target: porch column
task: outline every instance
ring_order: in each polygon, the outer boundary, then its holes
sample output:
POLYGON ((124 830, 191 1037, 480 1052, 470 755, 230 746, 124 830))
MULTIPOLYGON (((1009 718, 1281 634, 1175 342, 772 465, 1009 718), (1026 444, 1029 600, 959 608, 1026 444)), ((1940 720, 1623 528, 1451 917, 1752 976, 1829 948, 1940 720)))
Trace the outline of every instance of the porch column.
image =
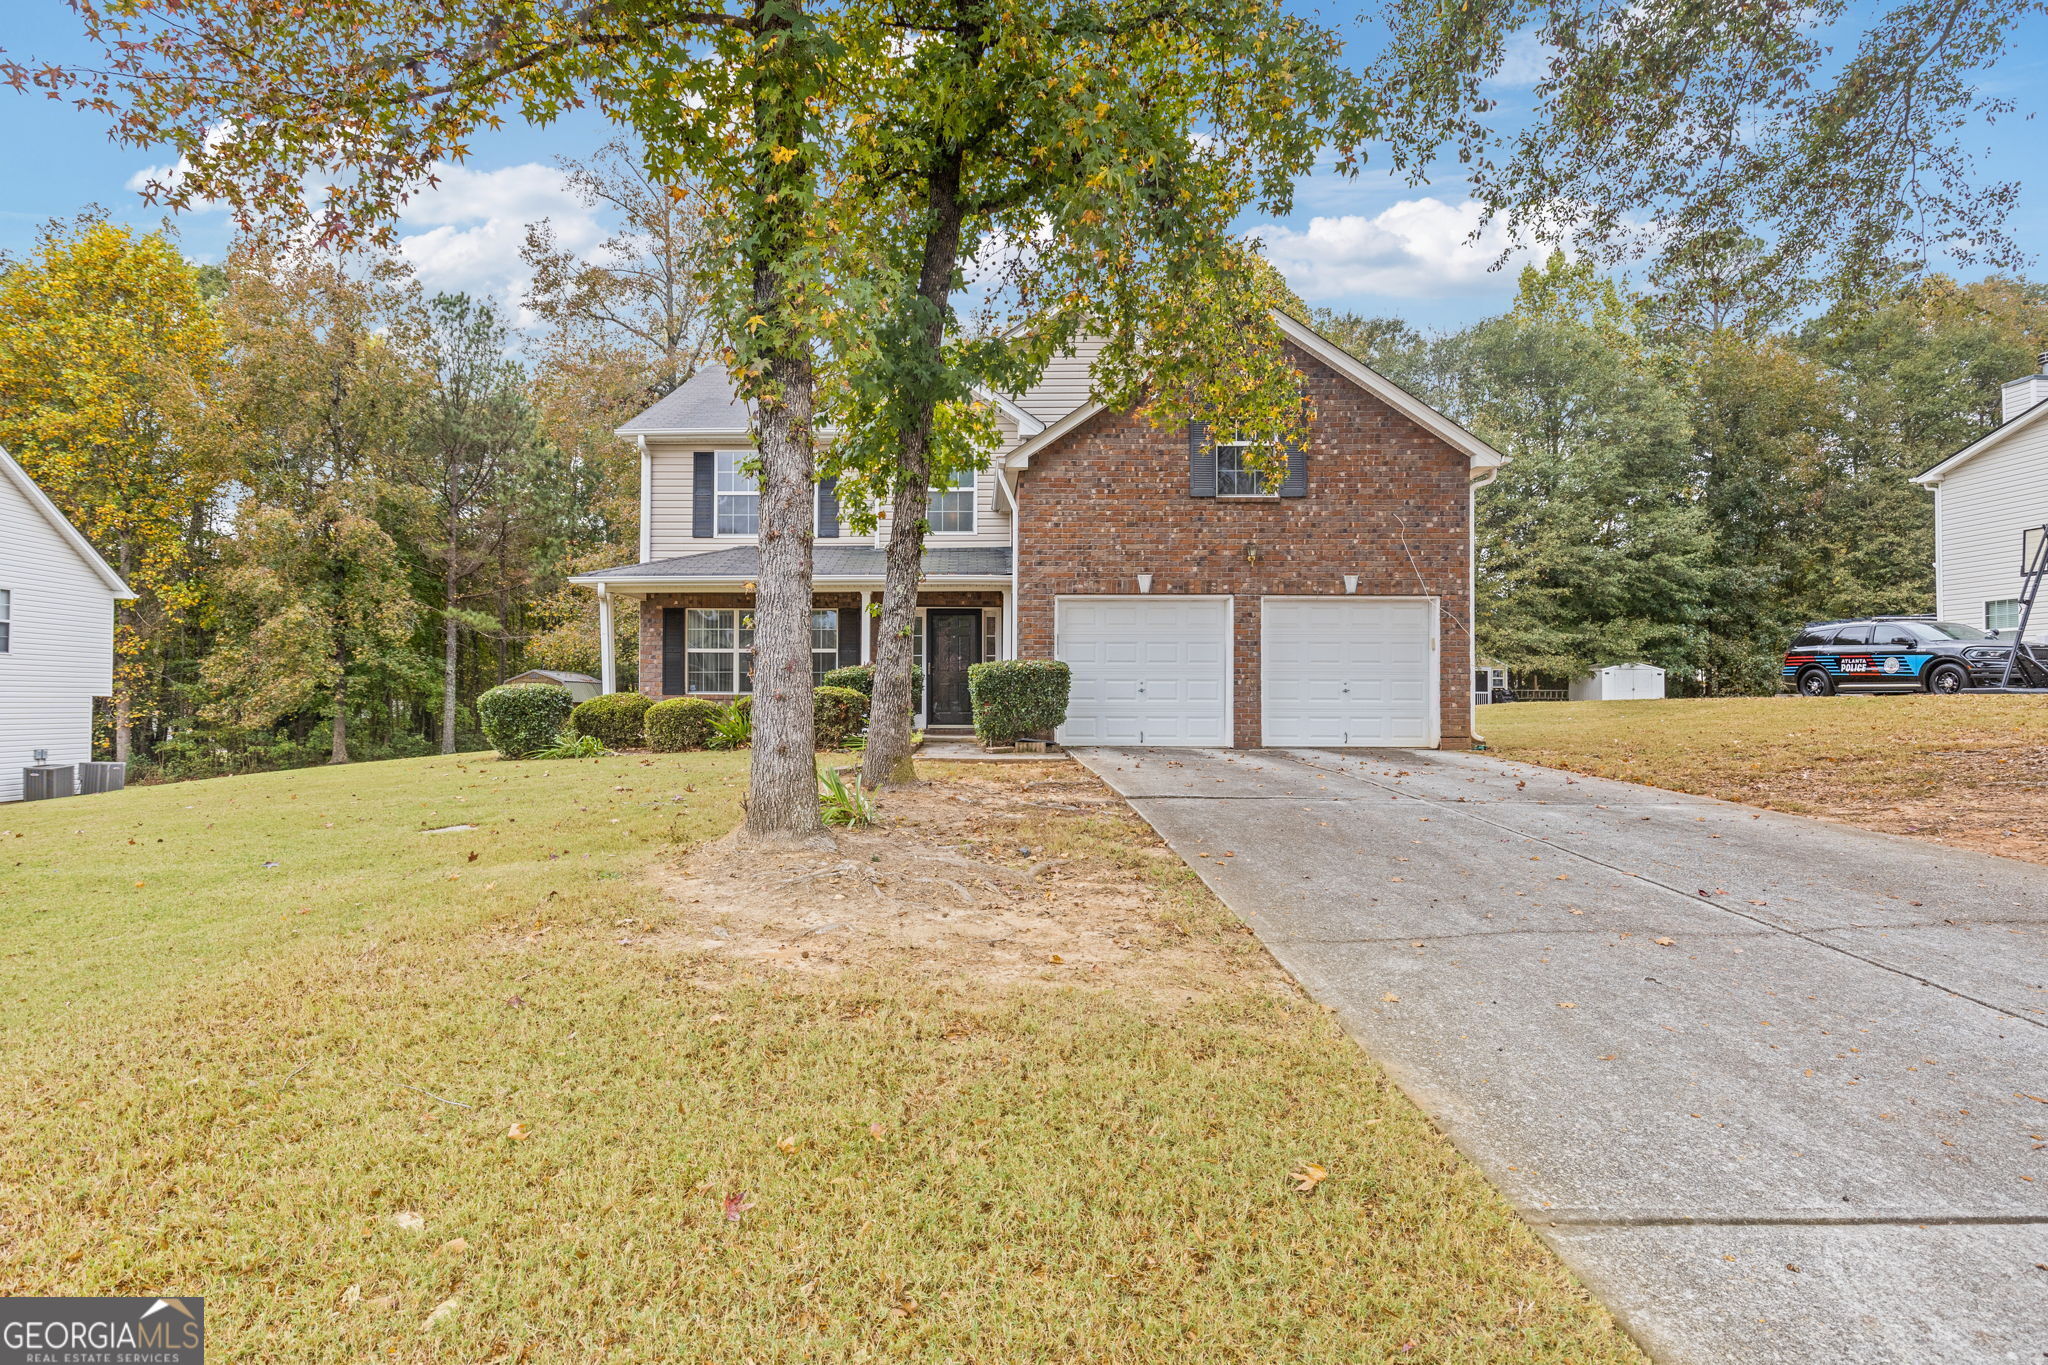
POLYGON ((606 695, 617 691, 616 676, 616 652, 612 602, 606 584, 598 583, 597 590, 599 621, 602 690, 606 695))
POLYGON ((864 665, 872 663, 872 623, 870 615, 871 591, 863 589, 860 595, 860 662, 864 665))

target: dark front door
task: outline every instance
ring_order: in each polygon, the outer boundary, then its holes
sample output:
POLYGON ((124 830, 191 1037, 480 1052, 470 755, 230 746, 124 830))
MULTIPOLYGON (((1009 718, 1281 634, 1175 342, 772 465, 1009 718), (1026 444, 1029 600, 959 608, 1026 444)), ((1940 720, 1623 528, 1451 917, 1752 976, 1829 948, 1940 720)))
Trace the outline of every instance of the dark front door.
POLYGON ((928 725, 967 725, 973 723, 967 672, 969 666, 981 662, 981 613, 977 610, 928 610, 926 620, 928 712, 928 725))

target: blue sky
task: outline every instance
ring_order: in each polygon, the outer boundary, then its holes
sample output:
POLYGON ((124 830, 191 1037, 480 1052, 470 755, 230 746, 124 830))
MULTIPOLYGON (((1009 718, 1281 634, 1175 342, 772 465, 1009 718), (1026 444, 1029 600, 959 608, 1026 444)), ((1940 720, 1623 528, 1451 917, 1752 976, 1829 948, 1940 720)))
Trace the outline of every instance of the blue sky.
MULTIPOLYGON (((1501 310, 1513 294, 1514 267, 1490 273, 1493 252, 1461 243, 1473 220, 1461 186, 1453 177, 1417 187, 1370 172, 1354 180, 1319 173, 1300 183, 1293 212, 1282 220, 1250 214, 1241 226, 1261 231, 1272 257, 1309 303, 1402 317, 1421 327, 1454 326, 1501 310)), ((563 190, 553 159, 586 154, 609 136, 605 121, 585 112, 541 130, 519 126, 475 138, 473 156, 409 208, 400 228, 407 253, 429 287, 467 290, 515 302, 524 280, 517 252, 525 223, 550 217, 565 243, 594 246, 605 226, 563 190)), ((143 204, 134 187, 141 172, 170 160, 166 153, 114 146, 99 119, 64 105, 0 89, 0 185, 0 253, 28 248, 40 223, 97 203, 118 219, 153 227, 163 215, 143 204)), ((1986 88, 2017 101, 2019 111, 1969 139, 1984 152, 1985 174, 2022 182, 2013 224, 2024 245, 2048 244, 2048 183, 2026 184, 2048 132, 2048 121, 2026 117, 2043 109, 2048 43, 2027 42, 1998 71, 1986 88)), ((0 19, 0 45, 11 57, 68 61, 84 55, 75 17, 62 0, 14 0, 0 19)), ((217 260, 228 240, 222 214, 184 214, 174 224, 189 252, 217 260)), ((1345 18, 1361 60, 1376 46, 1372 21, 1360 14, 1345 18)), ((1509 84, 1498 91, 1509 117, 1527 89, 1509 84)), ((2048 23, 2029 22, 2048 38, 2048 23)))

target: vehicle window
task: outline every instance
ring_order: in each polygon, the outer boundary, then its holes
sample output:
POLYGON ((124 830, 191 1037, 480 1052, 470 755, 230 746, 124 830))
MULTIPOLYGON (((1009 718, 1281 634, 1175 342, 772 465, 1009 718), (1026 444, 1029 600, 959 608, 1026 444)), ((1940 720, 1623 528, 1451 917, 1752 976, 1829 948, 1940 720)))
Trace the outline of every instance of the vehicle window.
POLYGON ((1792 643, 1791 647, 1795 649, 1811 648, 1828 642, 1832 637, 1831 628, 1809 628, 1796 636, 1792 643))
POLYGON ((1958 623, 1937 621, 1917 624, 1927 638, 1943 638, 1959 640, 1975 640, 1992 638, 1985 632, 1973 626, 1958 623))
POLYGON ((1836 632, 1833 643, 1837 645, 1866 645, 1870 642, 1871 630, 1867 623, 1843 627, 1836 632))
POLYGON ((1921 638, 1912 623, 1896 622, 1882 622, 1874 624, 1872 643, 1879 645, 1901 645, 1910 646, 1918 643, 1921 638))

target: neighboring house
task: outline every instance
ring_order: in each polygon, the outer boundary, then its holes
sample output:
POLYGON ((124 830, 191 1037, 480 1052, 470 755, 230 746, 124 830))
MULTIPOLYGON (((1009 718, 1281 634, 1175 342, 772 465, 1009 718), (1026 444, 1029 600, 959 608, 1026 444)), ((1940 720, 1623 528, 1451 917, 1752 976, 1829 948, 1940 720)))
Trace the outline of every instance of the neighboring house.
POLYGON ((601 688, 600 680, 584 673, 541 669, 532 669, 506 680, 506 685, 534 684, 555 686, 567 691, 574 702, 580 703, 599 695, 601 688))
POLYGON ((92 699, 112 694, 115 602, 136 596, 9 455, 0 449, 0 802, 21 799, 24 767, 34 763, 74 764, 91 760, 92 699))
MULTIPOLYGON (((1243 448, 1194 426, 1163 430, 1089 400, 1093 344, 1052 362, 1038 386, 997 402, 1004 444, 988 469, 932 491, 916 644, 927 678, 919 723, 934 728, 972 725, 965 669, 988 658, 1062 658, 1075 678, 1062 743, 1202 746, 1369 745, 1468 747, 1471 739, 1472 493, 1504 460, 1502 455, 1297 321, 1277 318, 1317 410, 1310 442, 1274 496, 1245 468, 1243 448)), ((641 450, 641 562, 574 579, 598 592, 607 624, 614 603, 640 614, 640 687, 651 696, 730 695, 749 690, 757 492, 743 466, 750 454, 749 417, 724 372, 712 365, 618 430, 641 450)), ((829 482, 818 491, 813 630, 815 672, 872 658, 876 628, 861 629, 864 608, 881 597, 886 521, 874 538, 847 535, 829 482)))
MULTIPOLYGON (((2024 531, 2048 523, 2048 352, 2037 358, 2043 372, 2004 384, 2001 396, 2001 423, 1996 429, 1913 479, 1934 491, 1936 613, 1941 619, 1996 630, 2010 631, 2019 621, 2024 531)), ((2038 612, 2028 627, 2029 640, 2048 639, 2048 619, 2038 612)))

